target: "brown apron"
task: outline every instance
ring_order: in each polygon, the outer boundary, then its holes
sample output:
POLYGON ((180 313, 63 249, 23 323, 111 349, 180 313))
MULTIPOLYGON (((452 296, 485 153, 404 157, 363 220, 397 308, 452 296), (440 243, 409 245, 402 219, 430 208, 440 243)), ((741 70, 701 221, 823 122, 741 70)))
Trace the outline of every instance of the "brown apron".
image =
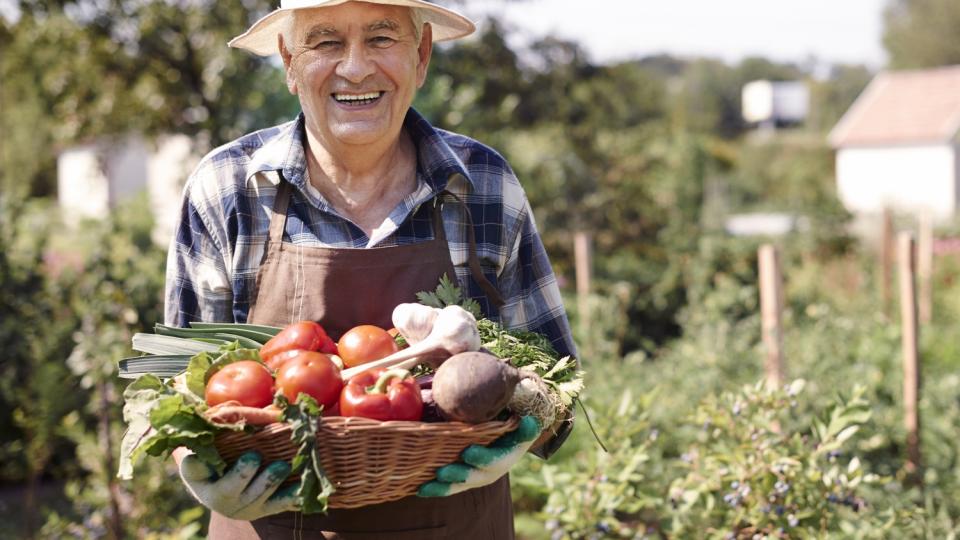
MULTIPOLYGON (((417 292, 435 289, 441 275, 456 276, 442 222, 440 200, 433 201, 434 240, 393 247, 363 249, 302 247, 282 242, 293 185, 282 180, 276 196, 265 253, 256 281, 256 291, 248 318, 249 323, 282 326, 298 320, 316 320, 336 339, 348 329, 359 324, 373 324, 386 328, 392 327, 391 312, 398 303, 415 301, 417 292)), ((209 538, 220 540, 315 538, 352 540, 392 539, 400 540, 455 539, 497 540, 514 538, 513 513, 508 477, 486 486, 443 498, 408 497, 397 501, 351 509, 334 509, 323 515, 307 515, 291 512, 270 516, 251 522, 233 520, 215 513, 211 517, 209 538)), ((475 277, 484 289, 493 289, 493 302, 502 302, 494 288, 482 275, 475 277)), ((470 267, 480 270, 473 241, 470 267)))

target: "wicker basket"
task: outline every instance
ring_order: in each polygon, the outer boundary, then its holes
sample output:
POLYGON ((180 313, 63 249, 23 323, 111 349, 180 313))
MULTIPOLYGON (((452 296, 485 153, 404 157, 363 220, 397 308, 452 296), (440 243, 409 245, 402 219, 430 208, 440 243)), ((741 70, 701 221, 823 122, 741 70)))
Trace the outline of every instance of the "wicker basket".
MULTIPOLYGON (((506 421, 494 421, 478 424, 451 422, 428 423, 408 421, 383 422, 364 418, 335 416, 322 418, 318 436, 318 451, 323 469, 336 488, 328 503, 330 508, 352 508, 391 501, 416 494, 418 486, 433 479, 437 468, 456 461, 463 450, 471 444, 487 444, 517 427, 518 419, 513 417, 506 421)), ((232 432, 219 435, 215 443, 222 457, 229 463, 235 461, 244 451, 255 450, 260 452, 265 461, 283 460, 289 461, 296 455, 296 448, 290 439, 290 425, 277 423, 254 433, 232 432)))

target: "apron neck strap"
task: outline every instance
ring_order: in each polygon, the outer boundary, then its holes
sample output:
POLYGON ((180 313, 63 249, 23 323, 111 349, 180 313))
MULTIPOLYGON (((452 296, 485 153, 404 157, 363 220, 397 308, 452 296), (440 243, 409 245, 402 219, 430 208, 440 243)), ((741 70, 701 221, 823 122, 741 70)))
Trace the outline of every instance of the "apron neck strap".
POLYGON ((269 243, 275 245, 281 245, 286 223, 288 208, 292 190, 292 184, 286 181, 281 179, 275 197, 269 230, 269 243))
POLYGON ((261 267, 266 262, 268 255, 271 251, 278 250, 282 244, 283 234, 285 229, 287 214, 292 187, 290 183, 284 180, 281 174, 281 178, 275 196, 272 215, 270 221, 267 241, 260 261, 261 267))
POLYGON ((446 236, 442 221, 441 208, 445 198, 451 199, 462 207, 467 220, 468 263, 471 274, 474 280, 482 289, 491 303, 498 309, 504 306, 505 302, 500 292, 484 275, 480 266, 476 243, 474 226, 471 213, 465 202, 451 192, 444 190, 438 194, 434 204, 434 228, 436 237, 446 242, 446 236))

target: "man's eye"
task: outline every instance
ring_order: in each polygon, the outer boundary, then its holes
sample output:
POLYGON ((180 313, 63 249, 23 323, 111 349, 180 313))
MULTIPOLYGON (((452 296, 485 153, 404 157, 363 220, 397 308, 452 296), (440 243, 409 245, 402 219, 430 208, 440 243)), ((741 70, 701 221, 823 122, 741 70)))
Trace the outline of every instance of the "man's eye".
POLYGON ((376 36, 369 40, 372 45, 379 47, 384 47, 392 45, 396 41, 392 38, 387 36, 376 36))
POLYGON ((340 42, 335 40, 325 40, 315 43, 311 48, 318 49, 332 49, 338 47, 340 44, 340 42))

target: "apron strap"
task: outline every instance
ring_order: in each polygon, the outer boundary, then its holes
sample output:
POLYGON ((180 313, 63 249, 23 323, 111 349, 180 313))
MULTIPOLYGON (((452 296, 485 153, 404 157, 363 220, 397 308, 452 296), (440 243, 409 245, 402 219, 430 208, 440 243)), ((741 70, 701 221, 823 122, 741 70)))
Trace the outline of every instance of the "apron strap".
POLYGON ((275 196, 274 203, 268 231, 268 236, 260 262, 260 266, 262 267, 271 251, 279 249, 282 244, 283 235, 285 228, 289 203, 292 190, 292 185, 281 177, 275 196))
POLYGON ((468 263, 471 275, 484 292, 492 304, 499 309, 506 303, 500 292, 484 275, 480 266, 476 243, 474 226, 471 213, 466 203, 450 191, 442 190, 435 199, 433 215, 435 236, 446 243, 446 236, 442 221, 441 209, 444 196, 452 199, 462 207, 467 220, 468 263))
POLYGON ((275 198, 269 231, 269 243, 279 245, 282 241, 286 223, 288 207, 293 186, 288 182, 281 179, 275 198))

